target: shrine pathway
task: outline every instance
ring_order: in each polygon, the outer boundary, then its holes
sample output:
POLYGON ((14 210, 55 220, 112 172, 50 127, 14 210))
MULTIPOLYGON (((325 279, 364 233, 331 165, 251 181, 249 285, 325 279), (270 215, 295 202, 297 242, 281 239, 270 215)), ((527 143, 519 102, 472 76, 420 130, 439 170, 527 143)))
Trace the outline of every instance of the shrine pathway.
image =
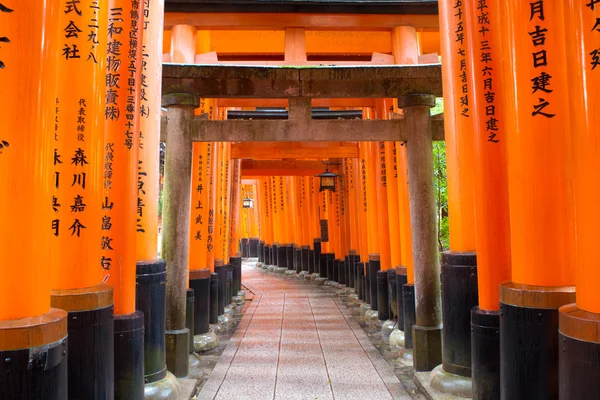
POLYGON ((254 293, 254 299, 197 399, 246 399, 250 400, 285 399, 319 400, 328 399, 406 399, 410 399, 399 380, 346 308, 331 290, 292 278, 286 278, 254 267, 255 262, 243 262, 243 284, 254 293))

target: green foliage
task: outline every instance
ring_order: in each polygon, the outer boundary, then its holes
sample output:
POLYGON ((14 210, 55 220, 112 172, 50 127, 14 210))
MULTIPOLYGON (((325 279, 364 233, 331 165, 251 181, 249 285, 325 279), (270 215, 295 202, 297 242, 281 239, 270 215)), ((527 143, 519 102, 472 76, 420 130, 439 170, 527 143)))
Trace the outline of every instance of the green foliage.
MULTIPOLYGON (((446 169, 446 149, 445 142, 441 141, 437 141, 433 143, 433 155, 434 181, 436 193, 436 205, 438 225, 438 240, 439 250, 443 251, 449 248, 448 203, 446 169)), ((436 98, 436 106, 431 109, 431 115, 443 113, 443 98, 436 98)))

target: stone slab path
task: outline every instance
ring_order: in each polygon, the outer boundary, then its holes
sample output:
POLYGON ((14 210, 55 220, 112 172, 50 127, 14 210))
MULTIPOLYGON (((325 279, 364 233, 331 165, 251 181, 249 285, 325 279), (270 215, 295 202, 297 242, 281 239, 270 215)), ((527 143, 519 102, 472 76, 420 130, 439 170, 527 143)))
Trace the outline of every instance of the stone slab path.
POLYGON ((243 284, 254 293, 254 298, 210 377, 197 399, 242 399, 255 400, 280 399, 290 400, 355 399, 360 400, 411 399, 400 382, 361 328, 331 289, 316 286, 312 283, 284 277, 254 267, 256 262, 245 262, 243 266, 243 284))

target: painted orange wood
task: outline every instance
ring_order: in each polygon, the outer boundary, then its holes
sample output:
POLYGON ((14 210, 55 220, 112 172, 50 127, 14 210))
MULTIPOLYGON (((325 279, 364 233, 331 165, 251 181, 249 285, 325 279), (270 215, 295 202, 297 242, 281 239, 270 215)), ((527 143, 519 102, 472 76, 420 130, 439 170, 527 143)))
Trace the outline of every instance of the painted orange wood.
POLYGON ((474 127, 474 194, 478 289, 479 297, 479 307, 484 310, 499 310, 499 287, 502 282, 511 281, 510 227, 508 195, 507 152, 507 114, 499 96, 495 100, 485 96, 489 90, 486 86, 489 78, 498 87, 506 87, 510 84, 504 80, 501 71, 501 54, 500 41, 504 34, 500 29, 499 13, 496 2, 489 2, 486 11, 488 24, 479 24, 481 12, 473 3, 465 3, 465 14, 468 27, 468 67, 469 82, 472 88, 471 108, 474 127), (482 43, 487 44, 490 60, 481 57, 482 43), (499 121, 497 130, 490 130, 489 125, 495 120, 499 121), (479 32, 483 26, 491 30, 488 32, 479 32))
MULTIPOLYGON (((59 31, 58 16, 61 11, 58 2, 43 3, 32 0, 6 0, 2 2, 8 11, 0 11, 0 35, 11 41, 0 46, 0 86, 3 90, 0 99, 0 186, 4 192, 0 195, 0 221, 4 221, 0 234, 0 320, 12 320, 37 316, 48 312, 50 307, 50 271, 47 264, 53 216, 52 205, 53 174, 51 169, 53 153, 52 132, 54 133, 57 60, 61 53, 57 40, 59 31)), ((69 235, 68 226, 64 226, 64 233, 69 235)))
POLYGON ((140 112, 140 168, 138 174, 139 185, 138 190, 138 222, 136 254, 137 261, 157 259, 158 227, 159 168, 160 131, 161 127, 161 96, 162 42, 164 7, 162 2, 151 1, 144 3, 145 20, 143 33, 144 45, 142 71, 145 86, 142 88, 140 112))
MULTIPOLYGON (((474 135, 472 119, 473 111, 469 104, 469 99, 473 95, 468 81, 466 63, 467 39, 466 34, 460 32, 441 36, 442 47, 441 52, 443 60, 442 66, 444 95, 444 118, 446 145, 448 202, 449 214, 450 250, 461 252, 475 250, 475 223, 473 189, 473 160, 474 154, 473 139, 474 135)), ((442 1, 439 6, 441 30, 445 32, 456 32, 459 25, 467 30, 464 12, 464 6, 461 6, 461 14, 457 15, 456 9, 448 2, 442 1)))
POLYGON ((548 286, 574 285, 575 281, 574 266, 574 227, 570 151, 571 153, 569 110, 565 103, 569 94, 568 88, 576 78, 568 76, 565 38, 567 34, 564 25, 565 2, 539 2, 544 9, 534 8, 528 3, 509 1, 501 9, 501 31, 509 33, 503 43, 503 60, 512 60, 511 67, 506 63, 506 81, 510 83, 510 90, 505 90, 507 139, 512 263, 512 279, 515 283, 548 286))
POLYGON ((190 25, 209 30, 282 30, 288 27, 303 27, 307 29, 341 31, 347 30, 364 31, 388 31, 394 27, 403 25, 412 26, 423 31, 437 31, 439 27, 438 15, 384 14, 317 14, 295 13, 170 13, 165 13, 165 29, 170 29, 176 25, 190 25))
POLYGON ((351 144, 346 142, 245 142, 243 143, 233 143, 231 147, 231 158, 238 159, 271 160, 293 158, 301 159, 316 158, 347 158, 358 157, 358 148, 355 144, 351 144))
POLYGON ((113 54, 120 63, 107 64, 107 90, 114 90, 113 103, 108 103, 106 113, 105 160, 111 160, 104 164, 104 175, 105 197, 102 206, 102 223, 110 225, 102 242, 102 254, 98 262, 105 270, 105 280, 114 287, 115 315, 129 314, 135 311, 136 265, 137 207, 139 155, 140 99, 142 65, 143 3, 135 3, 125 0, 109 0, 109 25, 120 26, 123 30, 114 30, 111 40, 121 41, 120 54, 113 54), (128 40, 132 37, 138 38, 137 42, 128 40), (109 172, 113 172, 112 180, 109 172))
MULTIPOLYGON (((58 109, 57 128, 52 143, 55 160, 51 165, 59 184, 52 185, 53 234, 48 236, 51 249, 50 266, 52 270, 51 283, 53 289, 71 289, 92 287, 102 282, 105 272, 100 261, 104 253, 103 247, 108 245, 107 226, 102 224, 102 205, 104 198, 104 174, 101 169, 104 165, 106 96, 107 90, 107 39, 105 33, 108 27, 108 3, 96 7, 82 6, 80 15, 75 11, 59 13, 59 26, 69 28, 59 34, 60 42, 70 49, 78 49, 85 54, 69 54, 58 58, 59 75, 55 102, 58 109), (88 35, 91 31, 96 35, 98 44, 89 46, 88 35), (97 19, 99 23, 97 28, 86 29, 92 19, 97 19), (70 226, 76 228, 75 234, 71 234, 70 226)), ((65 10, 65 2, 61 1, 61 8, 65 10)))

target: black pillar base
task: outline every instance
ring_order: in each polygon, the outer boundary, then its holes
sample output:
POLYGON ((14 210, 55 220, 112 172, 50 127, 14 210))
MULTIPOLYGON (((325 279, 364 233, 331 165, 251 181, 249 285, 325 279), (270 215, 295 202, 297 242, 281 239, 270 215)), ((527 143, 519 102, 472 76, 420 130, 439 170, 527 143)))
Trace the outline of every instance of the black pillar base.
POLYGON ((355 266, 355 273, 356 271, 355 279, 355 283, 357 286, 357 290, 358 296, 360 300, 365 301, 365 284, 364 280, 365 274, 365 264, 361 262, 357 262, 355 266))
POLYGON ((294 245, 289 245, 287 247, 286 245, 286 250, 287 268, 289 270, 294 270, 294 245))
POLYGON ((339 261, 338 259, 334 259, 333 264, 331 270, 331 280, 334 282, 339 283, 339 261))
MULTIPOLYGON (((114 376, 115 380, 114 395, 114 399, 125 400, 142 400, 144 396, 144 318, 143 312, 137 311, 131 314, 114 316, 114 376)), ((187 360, 188 355, 186 351, 185 356, 187 360)))
POLYGON ((371 310, 378 311, 377 283, 377 273, 380 269, 380 261, 378 256, 370 256, 372 257, 369 261, 368 265, 369 293, 369 303, 371 306, 371 310))
POLYGON ((313 240, 314 262, 314 272, 321 274, 321 239, 315 239, 313 240))
POLYGON ((186 293, 186 327, 189 332, 189 342, 188 340, 189 349, 188 350, 190 354, 194 353, 194 304, 195 300, 194 293, 194 289, 189 288, 186 293))
POLYGON ((258 253, 259 239, 257 238, 250 238, 249 241, 249 254, 251 258, 254 258, 258 257, 258 253))
POLYGON ((277 266, 278 266, 279 246, 277 243, 274 243, 271 247, 271 261, 270 265, 277 266))
POLYGON ((350 255, 345 256, 345 274, 346 286, 350 288, 354 288, 354 276, 353 265, 351 265, 351 260, 354 258, 350 255))
POLYGON ((210 282, 210 269, 203 269, 201 270, 191 270, 189 274, 189 287, 194 290, 194 327, 193 331, 194 335, 204 334, 209 332, 210 312, 210 297, 211 293, 210 282))
MULTIPOLYGON (((210 324, 218 324, 219 308, 219 278, 218 273, 210 273, 210 297, 209 320, 210 324)), ((200 333, 205 333, 204 331, 200 333)))
POLYGON ((425 327, 417 325, 413 325, 412 329, 413 343, 413 364, 416 371, 430 371, 442 362, 442 326, 436 327, 425 327))
POLYGON ((295 269, 296 272, 299 273, 303 270, 302 255, 302 249, 298 247, 294 249, 295 269))
POLYGON ((600 314, 593 313, 580 309, 574 303, 559 308, 559 343, 560 347, 559 360, 559 399, 600 399, 600 394, 600 344, 600 340, 597 335, 600 330, 600 314))
POLYGON ((404 319, 405 321, 404 312, 404 302, 403 289, 407 282, 407 274, 406 267, 396 267, 396 284, 397 298, 398 320, 398 329, 405 332, 405 328, 404 319))
POLYGON ((389 316, 389 320, 396 320, 398 316, 398 299, 396 281, 396 268, 391 268, 386 272, 388 273, 387 277, 388 281, 388 294, 389 316))
POLYGON ((314 250, 309 250, 308 261, 308 274, 312 274, 315 273, 315 254, 314 250))
MULTIPOLYGON (((5 400, 68 400, 68 367, 67 312, 53 308, 43 316, 48 326, 55 334, 48 338, 50 343, 44 343, 38 347, 9 350, 0 349, 0 399, 5 400)), ((21 326, 15 326, 14 321, 0 321, 0 330, 9 329, 17 331, 22 335, 29 335, 34 330, 39 331, 35 335, 42 329, 39 325, 40 317, 26 319, 21 326), (10 327, 3 324, 10 323, 10 327)), ((11 347, 17 343, 6 343, 11 347)), ((25 347, 23 343, 15 347, 25 347)), ((17 336, 12 337, 18 342, 17 336)))
POLYGON ((68 290, 53 290, 51 294, 51 306, 69 312, 67 321, 70 353, 68 365, 69 398, 104 399, 111 397, 114 391, 114 352, 113 289, 110 285, 102 284, 94 287, 68 290), (87 309, 81 309, 81 304, 85 304, 87 309))
POLYGON ((472 400, 500 400, 500 342, 499 327, 500 315, 499 311, 485 311, 475 307, 471 312, 471 344, 472 374, 472 400))
POLYGON ((309 269, 309 265, 310 247, 308 246, 302 246, 301 249, 301 257, 300 255, 301 263, 301 271, 306 271, 307 273, 309 269))
POLYGON ((505 283, 500 286, 500 354, 502 399, 558 399, 558 367, 559 349, 558 336, 559 320, 558 307, 575 301, 575 288, 550 288, 512 283, 505 283))
POLYGON ((223 265, 215 265, 214 272, 218 274, 218 315, 224 315, 225 300, 225 296, 227 275, 226 267, 223 265))
POLYGON ((225 305, 231 305, 233 300, 232 301, 233 295, 233 267, 229 264, 225 266, 226 275, 225 296, 225 305))
POLYGON ((326 278, 327 274, 327 258, 326 254, 320 254, 319 259, 319 267, 318 271, 320 279, 321 278, 326 278))
POLYGON ((278 248, 277 262, 277 266, 281 268, 286 268, 288 267, 287 260, 287 246, 285 245, 279 245, 278 248))
POLYGON ((346 278, 346 264, 343 260, 339 260, 338 267, 339 267, 338 272, 338 283, 342 285, 347 285, 346 278))
POLYGON ((242 257, 244 258, 248 258, 250 254, 249 253, 249 241, 247 238, 243 238, 242 240, 241 238, 241 247, 242 257))
POLYGON ((377 283, 378 311, 378 319, 381 321, 385 321, 389 319, 388 279, 388 275, 387 271, 377 271, 376 278, 377 283))
POLYGON ((139 261, 136 266, 136 309, 144 314, 144 365, 145 383, 152 383, 164 379, 167 373, 166 362, 165 337, 166 311, 166 261, 158 259, 159 260, 139 261))
POLYGON ((471 377, 471 309, 478 304, 477 262, 475 252, 462 253, 447 251, 442 254, 442 265, 441 269, 442 291, 443 339, 443 367, 444 371, 460 376, 471 377))
POLYGON ((415 293, 415 289, 414 284, 405 284, 402 289, 404 322, 405 344, 406 349, 413 349, 413 331, 412 327, 416 324, 416 312, 415 293))
POLYGON ((230 263, 233 269, 232 294, 233 296, 237 296, 239 291, 241 291, 242 271, 242 258, 239 256, 231 256, 230 259, 230 263))
POLYGON ((265 242, 263 241, 259 241, 258 248, 258 261, 264 263, 264 250, 265 242))

